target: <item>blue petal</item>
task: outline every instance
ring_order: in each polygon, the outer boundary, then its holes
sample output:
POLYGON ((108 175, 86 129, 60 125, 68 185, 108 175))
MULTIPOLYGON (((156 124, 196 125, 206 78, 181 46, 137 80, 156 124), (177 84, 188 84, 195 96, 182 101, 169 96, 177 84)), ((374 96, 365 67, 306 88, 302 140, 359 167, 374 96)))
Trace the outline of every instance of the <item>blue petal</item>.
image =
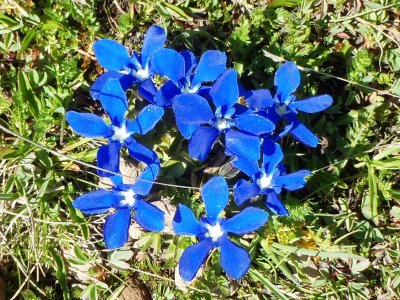
POLYGON ((93 45, 93 50, 99 64, 108 70, 115 71, 119 71, 124 69, 130 62, 130 57, 128 51, 124 46, 117 42, 113 40, 107 39, 102 39, 97 41, 93 45))
POLYGON ((243 115, 234 120, 236 127, 242 131, 258 136, 264 134, 269 133, 273 131, 275 127, 275 125, 267 119, 261 116, 254 114, 250 114, 246 115, 243 115))
MULTIPOLYGON (((107 144, 100 147, 97 153, 97 166, 100 168, 111 171, 111 172, 118 173, 119 171, 120 148, 120 142, 111 142, 107 144)), ((98 175, 101 177, 110 177, 116 175, 102 170, 101 170, 97 170, 98 175)))
POLYGON ((228 276, 238 281, 242 277, 243 277, 250 267, 251 263, 250 257, 247 251, 241 247, 236 244, 232 242, 226 237, 221 239, 220 262, 223 270, 225 271, 228 276))
POLYGON ((190 138, 189 143, 189 155, 194 158, 200 161, 204 161, 208 156, 211 150, 214 143, 219 136, 219 132, 217 129, 210 127, 198 127, 194 132, 190 138))
POLYGON ((311 172, 307 170, 301 170, 290 174, 276 177, 273 178, 272 183, 273 186, 277 186, 282 187, 290 191, 293 191, 302 188, 306 183, 305 177, 311 174, 311 172))
POLYGON ((108 80, 112 78, 114 79, 118 79, 120 83, 122 88, 124 91, 130 88, 137 81, 136 78, 129 74, 129 75, 124 74, 114 71, 110 71, 100 75, 93 84, 90 89, 90 93, 93 98, 96 99, 100 99, 102 89, 103 89, 104 85, 108 80))
POLYGON ((260 189, 258 185, 256 183, 252 183, 241 179, 236 184, 234 188, 234 193, 235 203, 239 206, 240 206, 248 200, 254 196, 260 193, 260 189))
POLYGON ((183 57, 176 51, 172 49, 167 49, 167 48, 159 51, 154 55, 151 61, 152 68, 158 75, 166 77, 171 80, 176 84, 178 84, 179 80, 185 76, 185 62, 183 57))
POLYGON ((192 52, 188 50, 184 50, 180 52, 185 61, 185 72, 186 76, 192 72, 192 71, 197 65, 198 64, 197 59, 193 53, 194 52, 192 52))
POLYGON ((167 36, 166 32, 162 27, 158 26, 151 26, 148 30, 145 35, 141 52, 141 59, 142 65, 145 69, 152 56, 158 51, 161 50, 164 45, 167 36))
POLYGON ((135 194, 141 195, 143 196, 147 195, 150 191, 157 176, 160 168, 158 164, 154 164, 146 167, 134 184, 132 184, 131 188, 135 194))
POLYGON ((176 120, 176 125, 178 129, 181 134, 185 139, 189 139, 199 126, 200 125, 190 125, 179 122, 179 120, 176 120))
POLYGON ((113 249, 121 247, 128 241, 128 237, 129 227, 131 222, 130 209, 119 209, 113 214, 107 217, 104 227, 104 238, 107 249, 113 249))
POLYGON ((231 218, 227 220, 222 224, 222 228, 226 231, 234 234, 241 235, 250 233, 258 229, 266 223, 269 217, 269 214, 265 210, 253 207, 246 207, 245 209, 231 218))
POLYGON ((258 172, 259 172, 259 168, 257 163, 253 161, 249 161, 239 157, 235 157, 233 161, 232 160, 232 165, 239 169, 240 171, 244 172, 247 176, 252 177, 258 172))
POLYGON ((210 90, 210 95, 216 107, 222 107, 224 113, 228 110, 238 101, 239 95, 238 84, 237 79, 237 75, 236 71, 232 69, 228 69, 220 76, 210 90))
POLYGON ((184 281, 188 282, 192 281, 202 264, 203 264, 209 253, 212 250, 213 246, 211 239, 206 239, 198 243, 190 246, 185 249, 180 259, 179 264, 179 273, 181 277, 184 281))
POLYGON ((283 159, 283 153, 279 144, 275 143, 272 139, 266 137, 263 141, 263 145, 262 149, 263 153, 263 164, 267 175, 270 175, 277 166, 283 159))
POLYGON ((142 135, 146 134, 148 132, 153 129, 158 122, 162 117, 164 113, 164 109, 160 107, 153 105, 148 105, 142 109, 138 115, 135 120, 131 121, 127 126, 127 131, 130 132, 138 133, 142 135))
POLYGON ((186 124, 203 124, 208 123, 214 118, 214 114, 211 109, 206 99, 202 97, 195 94, 182 94, 174 97, 174 102, 173 100, 172 106, 176 119, 180 122, 186 124))
POLYGON ((286 62, 276 71, 275 76, 275 83, 274 83, 277 88, 277 96, 281 103, 285 102, 294 91, 299 87, 300 83, 300 73, 296 65, 292 62, 286 62))
POLYGON ((175 213, 173 220, 173 229, 175 234, 184 235, 191 235, 196 236, 207 231, 198 221, 191 210, 187 207, 185 205, 179 204, 178 208, 175 213))
POLYGON ((96 115, 89 113, 79 113, 72 111, 66 112, 66 119, 69 124, 75 132, 86 137, 93 138, 108 137, 112 135, 113 133, 112 129, 103 121, 103 119, 96 115))
POLYGON ((333 100, 331 96, 327 95, 319 95, 303 100, 299 101, 295 101, 289 104, 289 108, 293 110, 299 110, 308 113, 315 113, 324 110, 332 105, 333 100))
POLYGON ((151 103, 154 104, 156 104, 156 102, 155 98, 159 91, 157 89, 152 80, 153 79, 149 79, 145 80, 139 85, 138 90, 141 96, 151 103))
POLYGON ((219 215, 224 209, 228 203, 229 195, 229 189, 227 184, 224 178, 220 176, 217 176, 210 179, 201 189, 201 193, 204 204, 205 202, 206 216, 207 220, 212 224, 216 221, 219 215))
POLYGON ((143 162, 148 165, 155 164, 159 164, 159 160, 157 154, 152 150, 137 142, 133 139, 127 144, 128 151, 131 156, 136 159, 143 162))
POLYGON ((135 219, 140 226, 149 231, 156 231, 158 232, 164 229, 164 212, 155 206, 143 200, 137 198, 134 206, 135 214, 135 219))
POLYGON ((173 81, 169 80, 161 87, 157 94, 156 94, 154 99, 157 104, 158 105, 164 107, 170 107, 172 104, 172 99, 177 95, 181 94, 181 90, 177 87, 173 81))
POLYGON ((312 147, 316 147, 318 144, 318 137, 315 135, 306 127, 294 116, 288 115, 288 118, 291 122, 293 124, 291 130, 290 129, 290 134, 292 134, 294 138, 308 146, 312 147))
POLYGON ((246 159, 250 161, 258 161, 260 157, 260 141, 258 137, 254 136, 234 130, 229 130, 225 135, 225 145, 228 151, 242 158, 246 159))
POLYGON ((126 95, 120 84, 119 79, 109 79, 104 85, 99 99, 103 107, 110 117, 112 124, 119 127, 125 123, 125 115, 128 109, 128 105, 126 95))
POLYGON ((96 190, 89 193, 83 195, 75 199, 72 204, 75 208, 80 210, 83 214, 99 214, 104 213, 112 207, 117 204, 120 199, 116 194, 111 191, 100 189, 101 190, 96 190))
POLYGON ((271 106, 274 104, 274 101, 269 90, 265 89, 259 89, 261 90, 256 90, 250 91, 245 94, 245 100, 250 108, 254 110, 261 110, 271 106))
POLYGON ((287 215, 289 214, 286 208, 279 198, 277 194, 276 193, 272 191, 273 192, 268 193, 266 197, 266 206, 273 212, 278 215, 287 215))
POLYGON ((191 85, 193 87, 203 82, 212 81, 216 80, 223 72, 225 70, 226 62, 227 58, 225 53, 215 50, 210 50, 203 53, 197 66, 194 72, 194 76, 192 80, 191 85))

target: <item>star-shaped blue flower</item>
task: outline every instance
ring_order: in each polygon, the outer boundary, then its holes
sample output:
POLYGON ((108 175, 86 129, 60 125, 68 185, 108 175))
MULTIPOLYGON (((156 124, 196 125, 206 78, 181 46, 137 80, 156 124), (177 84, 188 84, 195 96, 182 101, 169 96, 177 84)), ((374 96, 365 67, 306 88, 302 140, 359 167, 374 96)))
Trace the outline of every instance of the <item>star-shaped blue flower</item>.
POLYGON ((220 262, 223 270, 232 278, 238 280, 248 271, 251 263, 250 257, 246 250, 231 241, 228 236, 229 233, 240 235, 246 234, 256 230, 266 223, 268 219, 268 213, 260 208, 248 207, 236 215, 229 219, 218 217, 226 206, 229 198, 229 190, 226 182, 223 177, 214 177, 205 184, 201 190, 202 197, 205 204, 206 216, 197 221, 192 211, 187 207, 183 205, 179 205, 173 220, 173 229, 176 234, 196 236, 200 242, 190 246, 184 250, 179 262, 179 271, 181 278, 185 281, 190 281, 192 280, 212 249, 220 247, 220 262))
POLYGON ((144 83, 151 80, 153 73, 150 62, 153 55, 158 51, 163 48, 167 36, 164 29, 158 26, 151 26, 146 33, 144 39, 140 56, 135 50, 131 56, 126 47, 113 40, 107 39, 102 39, 95 42, 93 46, 94 53, 98 63, 108 71, 99 77, 91 87, 91 94, 95 99, 99 99, 104 85, 108 80, 110 78, 115 78, 119 80, 123 89, 126 90, 136 83, 144 83))
POLYGON ((276 93, 273 99, 269 94, 264 94, 264 98, 257 97, 248 101, 250 107, 254 110, 267 117, 277 125, 282 118, 287 121, 287 125, 280 132, 275 135, 275 140, 280 138, 289 133, 300 142, 312 147, 316 147, 318 143, 318 138, 306 127, 301 123, 297 117, 298 112, 314 113, 322 111, 332 105, 333 99, 328 95, 322 95, 314 96, 304 100, 297 100, 293 94, 300 85, 300 73, 298 68, 293 62, 286 62, 276 71, 274 84, 276 88, 276 93))
POLYGON ((142 173, 136 182, 133 185, 123 184, 121 176, 117 176, 112 178, 114 185, 111 191, 102 189, 93 191, 83 195, 74 200, 73 206, 78 209, 84 214, 88 215, 105 213, 113 208, 115 212, 107 217, 103 230, 105 243, 108 249, 113 249, 121 247, 127 242, 129 233, 129 227, 131 223, 131 212, 134 211, 134 219, 140 226, 149 231, 161 231, 164 227, 164 213, 160 209, 144 200, 144 196, 148 194, 152 188, 153 182, 157 176, 159 169, 159 165, 149 165, 142 173))
MULTIPOLYGON (((164 112, 163 108, 152 105, 146 106, 138 115, 135 120, 129 120, 125 117, 128 110, 128 105, 126 95, 117 79, 109 79, 105 84, 100 99, 101 104, 111 119, 111 124, 106 124, 103 119, 96 115, 89 113, 67 112, 66 119, 74 131, 86 137, 93 138, 107 138, 109 143, 100 147, 97 154, 97 163, 98 167, 117 173, 119 172, 119 165, 120 151, 121 147, 126 146, 130 155, 134 158, 147 164, 160 163, 156 153, 136 141, 131 135, 136 134, 143 135, 150 131, 162 117, 164 112)), ((98 170, 99 176, 109 177, 113 175, 110 173, 98 170)))
POLYGON ((266 198, 265 202, 267 207, 276 214, 281 215, 288 215, 287 210, 279 198, 282 189, 293 191, 302 188, 306 183, 305 177, 312 173, 307 170, 301 170, 287 175, 281 164, 283 156, 280 146, 268 138, 263 144, 263 162, 260 167, 256 162, 251 162, 237 157, 232 164, 250 177, 250 181, 242 179, 237 182, 234 188, 234 195, 236 204, 240 206, 256 195, 265 194, 266 198))
POLYGON ((232 69, 228 69, 217 79, 214 85, 210 88, 209 93, 214 109, 211 108, 207 99, 195 94, 182 94, 174 97, 172 107, 176 118, 176 122, 185 124, 198 126, 191 136, 189 142, 189 155, 194 158, 202 161, 206 159, 214 143, 221 135, 225 136, 226 155, 236 155, 252 161, 258 161, 260 154, 260 141, 258 136, 274 131, 275 125, 267 119, 259 115, 253 113, 249 113, 245 107, 237 103, 239 96, 239 89, 237 79, 237 73, 232 69))

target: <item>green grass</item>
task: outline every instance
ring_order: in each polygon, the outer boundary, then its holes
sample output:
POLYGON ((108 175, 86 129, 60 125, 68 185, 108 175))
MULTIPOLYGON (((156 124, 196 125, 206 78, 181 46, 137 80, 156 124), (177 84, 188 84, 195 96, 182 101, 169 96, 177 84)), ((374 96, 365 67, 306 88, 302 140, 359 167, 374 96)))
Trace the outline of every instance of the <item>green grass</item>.
MULTIPOLYGON (((272 218, 259 234, 239 239, 253 257, 252 268, 242 280, 235 282, 228 279, 219 267, 217 252, 207 262, 201 277, 189 287, 175 281, 175 268, 179 255, 192 240, 168 234, 142 233, 124 250, 105 253, 101 233, 104 216, 84 217, 70 205, 75 197, 99 186, 100 182, 93 169, 30 144, 0 129, 0 276, 7 284, 6 299, 114 299, 127 286, 138 286, 138 280, 146 285, 154 299, 213 299, 217 298, 282 299, 394 299, 400 295, 400 176, 400 46, 400 6, 394 0, 375 0, 356 7, 353 1, 303 1, 299 0, 243 1, 189 0, 185 1, 61 0, 18 1, 4 0, 0 6, 0 125, 34 142, 83 162, 94 164, 98 143, 75 135, 65 122, 65 111, 73 110, 101 112, 87 91, 101 71, 92 54, 91 45, 97 39, 107 37, 117 39, 133 49, 139 48, 145 31, 153 24, 162 24, 168 31, 168 45, 178 49, 189 48, 198 55, 206 49, 219 49, 227 52, 230 65, 239 72, 243 85, 250 89, 273 86, 273 73, 284 59, 294 61, 303 68, 300 96, 328 93, 334 98, 334 104, 328 111, 301 119, 319 136, 322 143, 317 149, 308 149, 287 137, 281 142, 286 154, 285 163, 290 171, 304 168, 315 170, 304 190, 284 196, 291 214, 290 218, 272 218)), ((197 185, 206 180, 202 176, 205 167, 187 159, 186 148, 179 136, 168 124, 161 124, 144 142, 155 147, 164 164, 161 181, 174 184, 197 185)), ((156 190, 153 197, 174 205, 182 201, 199 214, 203 211, 197 192, 170 188, 156 190)), ((232 170, 225 165, 212 171, 232 178, 232 170)), ((135 103, 136 95, 131 94, 131 103, 135 103)))

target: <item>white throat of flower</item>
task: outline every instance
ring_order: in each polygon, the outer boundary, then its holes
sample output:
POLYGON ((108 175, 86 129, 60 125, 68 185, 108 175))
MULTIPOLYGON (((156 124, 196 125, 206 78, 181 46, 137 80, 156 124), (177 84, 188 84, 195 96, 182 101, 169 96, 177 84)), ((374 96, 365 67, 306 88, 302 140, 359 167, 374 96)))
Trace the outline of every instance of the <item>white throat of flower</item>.
POLYGON ((285 104, 279 104, 281 105, 277 105, 275 109, 276 113, 281 116, 287 114, 289 112, 287 108, 287 105, 285 104))
POLYGON ((274 176, 270 175, 268 176, 265 174, 257 180, 257 184, 260 188, 261 190, 266 189, 271 187, 272 177, 274 176))
POLYGON ((111 138, 112 140, 116 140, 122 143, 123 142, 124 142, 126 138, 128 138, 131 134, 126 129, 125 125, 122 125, 122 126, 118 128, 119 127, 114 127, 114 133, 112 137, 111 138))
POLYGON ((216 121, 215 126, 219 131, 226 130, 224 129, 230 128, 230 122, 227 120, 223 118, 219 118, 216 121))
POLYGON ((136 201, 135 197, 135 193, 130 189, 129 190, 121 192, 120 192, 124 199, 120 201, 120 205, 123 206, 133 207, 136 201))
POLYGON ((181 92, 184 94, 193 94, 197 92, 200 88, 200 85, 197 85, 192 88, 191 88, 189 84, 187 84, 182 87, 181 88, 181 92))
POLYGON ((208 233, 206 233, 206 236, 210 237, 214 242, 218 240, 224 233, 219 223, 217 223, 213 226, 209 224, 206 224, 206 227, 208 231, 208 233))
POLYGON ((144 68, 137 70, 135 74, 135 76, 138 80, 143 81, 149 78, 149 69, 147 68, 142 69, 144 68))

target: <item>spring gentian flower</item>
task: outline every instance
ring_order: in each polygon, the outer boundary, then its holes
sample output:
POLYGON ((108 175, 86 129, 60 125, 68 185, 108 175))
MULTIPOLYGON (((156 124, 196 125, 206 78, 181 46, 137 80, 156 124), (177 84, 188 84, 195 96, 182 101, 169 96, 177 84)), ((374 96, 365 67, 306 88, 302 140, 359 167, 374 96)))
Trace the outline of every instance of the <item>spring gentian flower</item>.
POLYGON ((189 152, 190 156, 201 161, 206 159, 214 143, 221 135, 225 136, 226 155, 232 155, 233 154, 255 162, 259 159, 260 145, 260 141, 257 136, 271 132, 274 128, 274 124, 267 119, 259 115, 246 113, 241 114, 237 113, 243 110, 243 106, 237 103, 239 96, 239 91, 237 79, 237 73, 232 69, 227 69, 217 80, 211 88, 209 92, 215 110, 211 108, 207 99, 195 94, 182 94, 174 97, 172 106, 177 122, 192 125, 201 125, 192 134, 189 141, 189 152))
POLYGON ((129 227, 131 223, 131 213, 134 212, 134 219, 140 226, 149 231, 161 231, 164 227, 164 213, 160 209, 144 200, 144 196, 148 194, 152 188, 153 182, 157 176, 159 169, 159 165, 151 165, 146 167, 136 182, 130 185, 123 184, 121 176, 113 177, 114 187, 110 190, 99 189, 83 195, 74 200, 73 206, 78 209, 84 214, 88 215, 105 213, 111 209, 116 211, 107 217, 103 230, 105 243, 108 249, 113 249, 121 247, 127 242, 129 227))
POLYGON ((98 78, 91 88, 91 94, 95 99, 99 99, 104 85, 109 78, 117 78, 120 82, 124 90, 126 90, 136 83, 144 83, 151 80, 153 73, 150 62, 153 55, 158 51, 163 48, 166 38, 166 33, 164 29, 158 26, 151 26, 146 33, 144 39, 140 56, 135 50, 131 56, 127 49, 122 45, 114 40, 106 39, 102 39, 95 42, 93 46, 94 53, 100 65, 109 71, 105 73, 98 78))
MULTIPOLYGON (((119 160, 121 147, 126 146, 130 155, 134 158, 149 165, 159 162, 156 153, 136 141, 131 135, 138 134, 142 135, 153 129, 164 113, 163 108, 152 105, 146 106, 138 115, 135 120, 128 120, 125 116, 128 109, 127 98, 117 79, 109 79, 105 84, 100 99, 101 104, 111 119, 111 124, 106 124, 103 119, 96 115, 89 113, 67 112, 66 119, 74 131, 86 137, 93 138, 105 138, 109 140, 109 143, 100 147, 97 154, 97 163, 98 167, 117 173, 119 172, 119 160)), ((98 170, 99 176, 109 177, 113 175, 110 173, 98 170)))
POLYGON ((205 204, 206 216, 197 221, 192 211, 187 207, 183 205, 179 205, 173 220, 173 229, 176 234, 196 236, 200 242, 190 246, 184 250, 179 262, 179 271, 180 275, 184 281, 191 281, 195 276, 198 270, 212 249, 220 247, 220 262, 223 270, 232 278, 238 280, 248 271, 251 262, 250 257, 246 250, 231 241, 228 236, 229 233, 240 235, 246 234, 256 230, 262 226, 268 219, 268 213, 262 209, 251 207, 246 208, 236 215, 229 219, 218 217, 226 206, 229 198, 229 190, 226 182, 223 177, 214 177, 205 184, 201 190, 202 197, 205 204))
MULTIPOLYGON (((299 141, 311 147, 316 147, 318 143, 318 138, 306 127, 301 123, 297 117, 298 112, 314 113, 322 111, 332 105, 333 99, 328 95, 322 95, 314 96, 304 100, 297 100, 293 94, 300 85, 300 73, 298 68, 293 62, 286 62, 276 71, 275 76, 274 84, 276 88, 276 93, 274 98, 265 94, 263 101, 250 101, 252 109, 260 112, 261 116, 263 110, 267 113, 267 117, 277 125, 282 118, 287 121, 287 125, 275 137, 280 138, 289 133, 299 141)), ((260 100, 260 98, 255 99, 260 100)))
POLYGON ((302 170, 289 174, 285 174, 285 172, 280 164, 283 158, 283 154, 279 145, 270 140, 265 140, 263 144, 263 162, 260 167, 256 162, 247 161, 241 158, 237 158, 231 163, 236 167, 250 177, 249 181, 241 179, 237 182, 234 188, 234 195, 236 204, 240 206, 256 195, 265 194, 266 198, 265 202, 267 207, 276 214, 281 215, 288 215, 287 210, 279 198, 282 189, 293 191, 302 188, 306 183, 305 177, 312 173, 307 170, 302 170))

